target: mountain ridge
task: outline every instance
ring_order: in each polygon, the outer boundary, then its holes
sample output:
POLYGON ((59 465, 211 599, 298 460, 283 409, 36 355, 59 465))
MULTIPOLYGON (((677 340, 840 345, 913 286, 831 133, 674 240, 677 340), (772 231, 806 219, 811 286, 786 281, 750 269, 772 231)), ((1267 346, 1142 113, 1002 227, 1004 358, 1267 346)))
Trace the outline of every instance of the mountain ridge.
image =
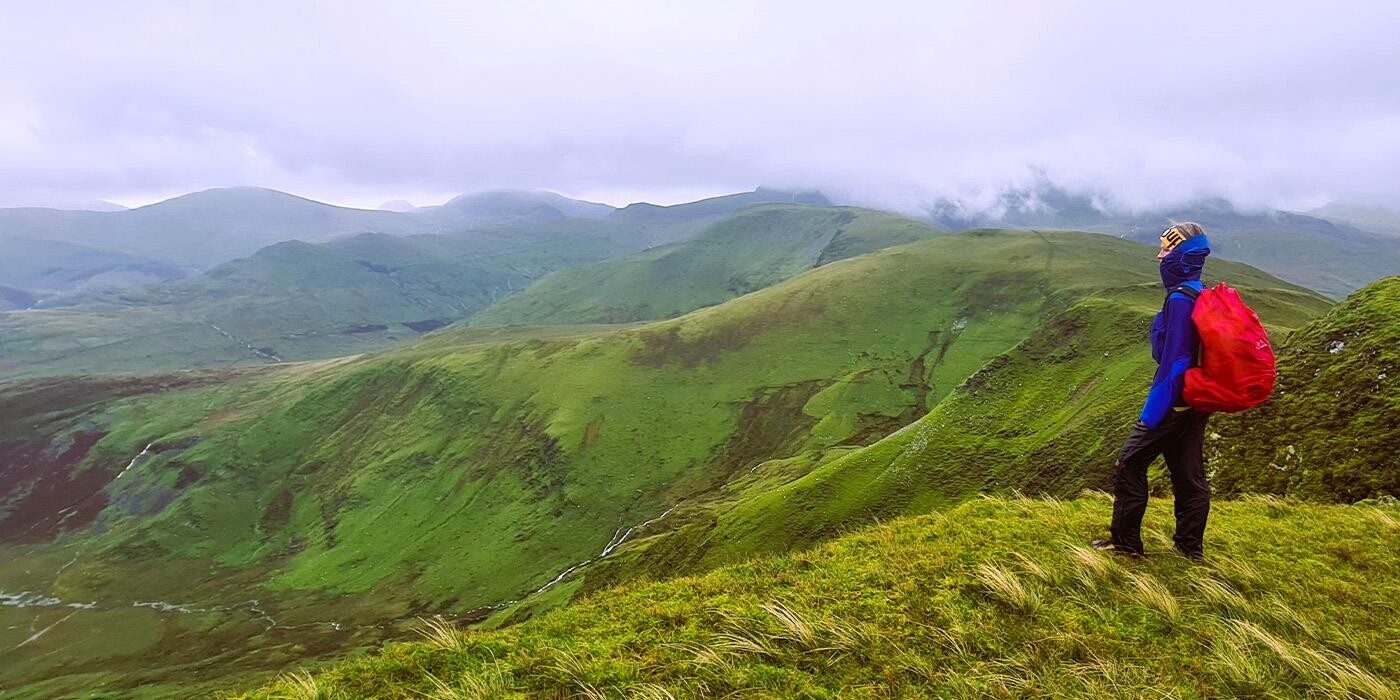
MULTIPOLYGON (((20 665, 29 680, 80 662, 86 685, 130 683, 132 658, 160 659, 141 672, 155 678, 175 667, 208 662, 232 677, 277 668, 266 648, 324 655, 394 637, 414 615, 459 614, 494 625, 531 616, 608 583, 681 568, 660 554, 714 528, 706 525, 711 495, 768 493, 881 439, 956 394, 956 388, 1065 311, 1098 296, 1091 319, 1125 313, 1140 323, 1160 298, 1151 248, 1095 234, 987 231, 942 235, 825 265, 762 290, 667 321, 619 327, 535 329, 452 327, 380 355, 268 367, 213 384, 190 384, 91 403, 98 390, 58 379, 40 380, 22 395, 50 399, 42 411, 19 399, 0 404, 0 455, 31 455, 17 465, 0 465, 34 499, 8 504, 24 523, 0 524, 0 554, 23 564, 0 571, 0 590, 41 592, 61 601, 94 600, 107 607, 83 615, 83 631, 121 619, 132 640, 121 652, 86 658, 77 627, 61 625, 24 650, 20 665), (131 608, 130 602, 154 600, 220 613, 175 613, 131 608), (251 595, 280 628, 268 629, 244 605, 251 595)), ((1217 268, 1247 290, 1270 322, 1309 318, 1328 305, 1321 298, 1243 266, 1222 262, 1217 268)), ((752 556, 780 544, 739 540, 693 552, 752 556)), ((1113 371, 1126 378, 1143 360, 1115 353, 1113 371)), ((1110 407, 1126 400, 1127 384, 1107 383, 1110 407)), ((20 610, 0 609, 20 630, 36 620, 20 610)), ((1122 326, 1089 335, 1125 345, 1122 326)), ((1088 478, 1083 465, 1061 481, 1065 489, 1088 478)), ((1079 363, 1105 351, 1086 339, 1079 363)), ((1103 416, 1086 426, 1103 434, 1103 416)), ((59 619, 42 610, 43 626, 59 619)))

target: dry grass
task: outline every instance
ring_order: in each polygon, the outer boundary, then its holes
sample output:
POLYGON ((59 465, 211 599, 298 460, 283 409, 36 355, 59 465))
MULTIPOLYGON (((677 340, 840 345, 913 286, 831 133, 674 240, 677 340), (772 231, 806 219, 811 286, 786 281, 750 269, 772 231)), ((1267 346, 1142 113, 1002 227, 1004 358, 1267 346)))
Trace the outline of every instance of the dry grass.
POLYGON ((1132 591, 1130 595, 1135 602, 1159 612, 1168 621, 1174 623, 1180 619, 1181 613, 1180 603, 1168 588, 1154 577, 1148 574, 1140 574, 1129 572, 1128 578, 1132 591))
POLYGON ((278 697, 284 700, 321 700, 325 695, 321 689, 316 678, 306 671, 294 671, 279 678, 279 684, 282 692, 278 697))
POLYGON ((992 596, 1013 608, 1027 614, 1033 614, 1040 609, 1043 603, 1038 594, 1027 586, 1013 573, 994 564, 982 563, 976 567, 975 575, 992 596))
POLYGON ((448 651, 460 652, 464 649, 471 634, 463 630, 454 623, 439 616, 435 616, 431 618, 417 618, 422 626, 414 630, 431 646, 448 651))
POLYGON ((548 667, 557 673, 577 695, 592 700, 603 700, 607 697, 593 682, 588 666, 582 659, 570 652, 556 650, 554 662, 548 667))
POLYGON ((816 628, 799 614, 780 601, 775 601, 761 606, 761 609, 768 613, 777 621, 783 630, 782 634, 776 636, 775 639, 789 641, 806 650, 814 650, 818 648, 818 637, 816 628))
POLYGON ((1210 577, 1203 577, 1192 580, 1200 598, 1209 603, 1232 612, 1242 611, 1248 607, 1248 601, 1237 591, 1227 583, 1210 577))
POLYGON ((1121 566, 1110 558, 1102 553, 1086 547, 1075 545, 1069 547, 1071 562, 1075 565, 1074 572, 1075 577, 1086 588, 1090 590, 1096 589, 1100 583, 1108 582, 1118 577, 1122 572, 1121 566))
POLYGON ((1228 624, 1235 635, 1248 643, 1260 645, 1318 693, 1348 697, 1370 698, 1376 700, 1396 700, 1400 695, 1392 685, 1361 668, 1353 662, 1334 653, 1313 649, 1301 644, 1296 644, 1276 635, 1256 624, 1245 620, 1231 620, 1228 624))

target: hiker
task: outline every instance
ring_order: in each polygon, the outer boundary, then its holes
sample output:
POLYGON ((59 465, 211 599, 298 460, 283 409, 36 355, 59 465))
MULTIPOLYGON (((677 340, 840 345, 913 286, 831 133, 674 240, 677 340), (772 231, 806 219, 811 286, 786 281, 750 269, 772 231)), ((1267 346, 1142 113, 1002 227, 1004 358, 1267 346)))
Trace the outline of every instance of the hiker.
POLYGON ((1209 254, 1208 240, 1201 226, 1190 222, 1171 226, 1160 236, 1160 276, 1168 294, 1161 310, 1155 317, 1151 331, 1152 355, 1159 365, 1142 411, 1117 458, 1114 479, 1114 505, 1109 539, 1091 543, 1097 549, 1132 556, 1144 555, 1141 526, 1148 500, 1147 466, 1160 454, 1165 458, 1175 498, 1176 529, 1174 539, 1176 550, 1193 561, 1203 561, 1203 536, 1209 511, 1210 492, 1204 469, 1203 449, 1205 429, 1210 413, 1192 409, 1182 398, 1186 370, 1199 363, 1200 341, 1192 316, 1196 298, 1202 290, 1200 278, 1205 259, 1209 254))

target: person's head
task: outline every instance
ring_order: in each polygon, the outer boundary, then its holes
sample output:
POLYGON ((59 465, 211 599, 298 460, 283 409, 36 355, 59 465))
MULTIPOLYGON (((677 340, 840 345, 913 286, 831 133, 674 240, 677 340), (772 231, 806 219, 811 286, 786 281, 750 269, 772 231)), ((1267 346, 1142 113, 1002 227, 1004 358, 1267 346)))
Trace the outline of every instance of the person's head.
POLYGON ((1169 226, 1159 237, 1160 247, 1157 259, 1161 260, 1187 240, 1195 237, 1204 235, 1204 230, 1199 224, 1192 222, 1185 222, 1169 226))
POLYGON ((1159 263, 1162 282, 1168 289, 1188 281, 1199 281, 1206 257, 1210 254, 1209 242, 1202 227, 1194 221, 1170 225, 1160 236, 1159 263))

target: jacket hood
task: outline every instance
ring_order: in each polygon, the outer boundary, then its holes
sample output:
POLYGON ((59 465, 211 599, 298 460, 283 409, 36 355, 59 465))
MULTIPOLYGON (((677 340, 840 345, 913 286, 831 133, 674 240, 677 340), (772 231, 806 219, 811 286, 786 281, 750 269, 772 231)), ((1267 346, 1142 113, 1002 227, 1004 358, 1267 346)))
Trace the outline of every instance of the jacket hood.
POLYGON ((1165 288, 1170 289, 1190 281, 1199 282, 1205 259, 1210 254, 1209 243, 1206 235, 1202 234, 1185 240, 1161 260, 1159 270, 1165 288))

